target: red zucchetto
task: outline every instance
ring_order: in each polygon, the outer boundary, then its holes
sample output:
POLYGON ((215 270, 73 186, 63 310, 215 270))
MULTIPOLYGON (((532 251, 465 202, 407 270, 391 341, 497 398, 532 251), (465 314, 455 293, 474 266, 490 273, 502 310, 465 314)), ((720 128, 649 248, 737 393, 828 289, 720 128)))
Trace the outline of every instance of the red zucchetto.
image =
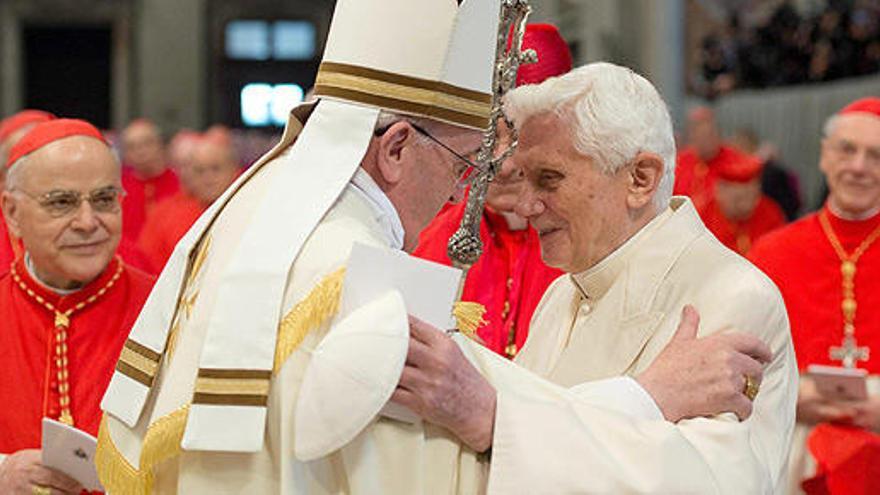
POLYGON ((739 183, 747 183, 761 176, 763 169, 763 163, 756 157, 742 153, 737 152, 722 157, 716 165, 717 169, 717 179, 725 181, 739 183))
POLYGON ((99 130, 91 124, 83 120, 75 119, 55 119, 38 124, 32 129, 11 149, 5 166, 9 168, 21 158, 53 142, 67 137, 78 136, 92 137, 106 143, 105 139, 99 130))
POLYGON ((28 109, 17 113, 7 118, 0 121, 0 142, 7 140, 10 136, 18 130, 28 125, 36 124, 52 120, 56 118, 53 114, 44 111, 28 109))
POLYGON ((837 113, 841 115, 853 113, 868 113, 878 117, 880 117, 880 98, 876 97, 866 97, 854 101, 846 106, 837 113))
POLYGON ((572 56, 567 44, 555 26, 550 24, 534 23, 536 24, 527 24, 523 39, 523 49, 534 49, 538 56, 538 61, 534 63, 521 65, 517 73, 517 86, 540 83, 549 78, 562 75, 570 71, 573 63, 572 56))

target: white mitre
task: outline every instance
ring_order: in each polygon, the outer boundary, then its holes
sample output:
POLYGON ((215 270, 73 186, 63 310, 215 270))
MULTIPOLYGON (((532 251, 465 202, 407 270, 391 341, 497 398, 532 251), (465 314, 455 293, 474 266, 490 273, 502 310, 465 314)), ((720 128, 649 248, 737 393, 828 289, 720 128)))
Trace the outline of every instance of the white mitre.
POLYGON ((131 428, 138 422, 156 379, 184 281, 195 263, 196 253, 216 217, 236 191, 269 161, 282 170, 262 199, 218 285, 216 304, 210 322, 182 445, 187 450, 254 452, 263 448, 267 401, 286 280, 301 247, 349 182, 367 150, 380 109, 437 120, 472 129, 486 129, 490 117, 492 78, 501 0, 338 0, 314 91, 320 101, 293 109, 295 115, 309 115, 304 127, 292 116, 280 143, 256 163, 203 214, 177 246, 131 331, 101 407, 131 428), (219 379, 227 385, 221 393, 215 385, 219 379))

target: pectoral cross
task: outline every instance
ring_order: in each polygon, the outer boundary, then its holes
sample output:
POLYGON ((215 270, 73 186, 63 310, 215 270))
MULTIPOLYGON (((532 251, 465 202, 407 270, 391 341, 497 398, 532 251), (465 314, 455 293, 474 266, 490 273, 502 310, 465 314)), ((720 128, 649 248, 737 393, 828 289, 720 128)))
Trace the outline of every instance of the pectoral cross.
POLYGON ((843 367, 851 369, 856 367, 857 361, 868 361, 870 350, 868 347, 858 347, 854 336, 850 334, 846 334, 843 339, 842 346, 836 346, 829 349, 830 359, 841 361, 843 367))

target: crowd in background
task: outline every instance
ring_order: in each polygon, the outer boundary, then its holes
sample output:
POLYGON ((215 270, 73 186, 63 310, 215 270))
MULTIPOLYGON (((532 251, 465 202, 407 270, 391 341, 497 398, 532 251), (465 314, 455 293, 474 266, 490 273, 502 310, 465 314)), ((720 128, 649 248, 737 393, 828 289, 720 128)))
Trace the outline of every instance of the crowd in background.
POLYGON ((203 132, 185 128, 167 138, 151 120, 137 119, 120 132, 109 131, 105 134, 123 166, 123 186, 126 192, 123 202, 124 222, 122 248, 128 248, 128 262, 150 273, 159 274, 177 242, 201 214, 243 170, 255 161, 278 141, 278 136, 265 131, 230 129, 222 125, 213 125, 203 132))
MULTIPOLYGON (((122 235, 118 251, 127 263, 149 274, 158 275, 178 242, 198 218, 242 172, 277 142, 278 136, 262 130, 235 130, 218 124, 201 131, 183 129, 168 135, 152 121, 140 117, 121 129, 101 131, 122 166, 122 235)), ((676 171, 676 193, 691 196, 705 223, 729 247, 745 255, 749 247, 760 235, 798 217, 804 210, 798 176, 781 162, 772 143, 763 142, 750 128, 720 130, 710 107, 699 107, 690 111, 676 171)))
POLYGON ((873 0, 828 0, 822 8, 812 12, 800 12, 790 1, 782 2, 769 16, 751 23, 743 22, 745 12, 734 10, 730 12, 725 26, 703 37, 700 46, 700 60, 691 77, 691 91, 704 97, 713 98, 737 88, 763 88, 805 83, 821 82, 880 72, 880 2, 873 0))

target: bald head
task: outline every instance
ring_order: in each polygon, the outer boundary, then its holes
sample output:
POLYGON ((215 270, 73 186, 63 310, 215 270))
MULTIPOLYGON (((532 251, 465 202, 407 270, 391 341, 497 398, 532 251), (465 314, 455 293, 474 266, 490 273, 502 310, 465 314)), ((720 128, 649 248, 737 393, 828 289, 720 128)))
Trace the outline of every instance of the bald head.
POLYGON ((721 143, 721 138, 716 123, 714 112, 708 106, 697 106, 688 113, 688 136, 689 144, 694 147, 697 153, 700 158, 707 161, 712 159, 718 154, 721 143))
POLYGON ((124 162, 133 168, 137 174, 143 178, 150 178, 161 174, 166 168, 164 147, 159 129, 154 123, 145 119, 139 119, 134 121, 125 128, 123 132, 124 162))
POLYGON ((198 142, 194 147, 189 164, 181 169, 181 178, 186 189, 197 199, 205 205, 212 204, 235 179, 239 170, 238 162, 230 145, 206 139, 198 142))
POLYGON ((107 144, 97 139, 86 136, 71 136, 45 145, 16 162, 8 171, 9 189, 20 188, 31 188, 33 180, 54 185, 58 185, 90 175, 94 172, 106 173, 119 179, 120 169, 118 162, 107 144), (97 167, 90 167, 90 163, 97 163, 97 167))
POLYGON ((119 205, 121 190, 119 165, 108 146, 101 140, 91 137, 77 135, 60 139, 45 145, 17 161, 10 170, 8 187, 2 196, 2 205, 11 233, 21 238, 41 281, 52 287, 63 289, 77 288, 98 277, 105 269, 113 257, 121 235, 121 213, 119 205))

